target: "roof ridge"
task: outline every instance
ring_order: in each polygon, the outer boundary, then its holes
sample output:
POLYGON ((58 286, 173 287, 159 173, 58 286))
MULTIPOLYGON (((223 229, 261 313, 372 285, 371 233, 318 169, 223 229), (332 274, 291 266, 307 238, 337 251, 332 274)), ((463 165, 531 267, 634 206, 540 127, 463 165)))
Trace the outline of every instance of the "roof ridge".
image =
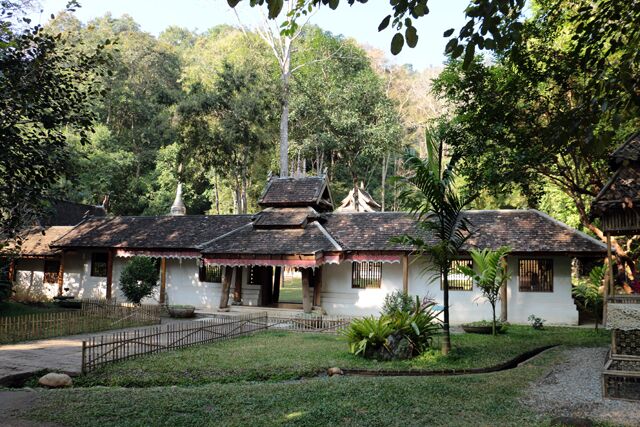
POLYGON ((248 222, 250 223, 245 224, 226 233, 208 241, 195 246, 198 250, 202 251, 203 250, 208 246, 215 242, 236 232, 249 226, 253 226, 253 222, 248 222))
POLYGON ((338 243, 328 231, 325 227, 324 227, 317 221, 313 221, 326 238, 327 238, 338 251, 342 251, 343 250, 341 245, 339 244, 338 243))

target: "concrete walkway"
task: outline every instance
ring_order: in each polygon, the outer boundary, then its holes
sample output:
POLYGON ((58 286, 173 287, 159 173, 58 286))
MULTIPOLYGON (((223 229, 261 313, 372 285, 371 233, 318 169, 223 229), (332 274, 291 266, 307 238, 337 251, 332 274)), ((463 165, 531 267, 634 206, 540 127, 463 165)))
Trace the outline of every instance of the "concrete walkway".
MULTIPOLYGON (((123 332, 153 328, 153 326, 104 331, 88 334, 84 334, 4 345, 0 345, 0 386, 13 386, 15 383, 40 371, 46 370, 63 372, 72 375, 77 375, 81 372, 82 352, 82 341, 95 336, 107 335, 118 332, 123 332)), ((197 319, 183 319, 162 318, 162 325, 179 322, 192 321, 197 319)))

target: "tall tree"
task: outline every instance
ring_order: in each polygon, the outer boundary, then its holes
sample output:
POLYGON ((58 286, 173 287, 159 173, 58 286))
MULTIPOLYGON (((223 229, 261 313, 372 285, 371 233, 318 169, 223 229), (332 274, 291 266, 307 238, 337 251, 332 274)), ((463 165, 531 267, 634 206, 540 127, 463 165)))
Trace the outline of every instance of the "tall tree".
POLYGON ((12 238, 29 222, 42 212, 44 199, 48 195, 52 185, 62 176, 67 167, 68 158, 65 128, 77 131, 82 143, 87 143, 96 116, 91 107, 93 101, 101 96, 101 87, 97 79, 104 71, 103 66, 109 58, 105 51, 106 43, 99 43, 82 50, 76 49, 73 42, 64 37, 50 34, 38 26, 24 28, 15 24, 11 19, 23 12, 24 2, 1 1, 0 6, 0 109, 0 138, 2 145, 0 152, 0 235, 4 238, 12 238))

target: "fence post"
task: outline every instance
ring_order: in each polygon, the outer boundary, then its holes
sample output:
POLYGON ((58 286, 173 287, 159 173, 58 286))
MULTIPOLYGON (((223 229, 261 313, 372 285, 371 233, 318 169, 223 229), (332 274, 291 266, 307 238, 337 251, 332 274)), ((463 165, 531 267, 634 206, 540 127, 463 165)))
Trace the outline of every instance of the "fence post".
POLYGON ((81 370, 82 374, 86 374, 87 373, 86 366, 86 342, 84 339, 82 342, 82 359, 81 370))

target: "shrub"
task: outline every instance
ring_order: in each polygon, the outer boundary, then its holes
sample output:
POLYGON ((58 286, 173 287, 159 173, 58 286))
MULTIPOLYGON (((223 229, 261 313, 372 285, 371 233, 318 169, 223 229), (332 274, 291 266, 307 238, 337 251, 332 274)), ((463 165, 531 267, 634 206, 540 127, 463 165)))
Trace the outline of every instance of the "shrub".
POLYGON ((0 280, 0 302, 3 302, 10 298, 13 292, 12 289, 12 284, 10 281, 6 280, 0 280))
POLYGON ((544 324, 545 320, 536 316, 533 314, 528 317, 529 322, 530 322, 533 329, 540 330, 544 329, 544 324))
POLYGON ((127 299, 129 301, 136 304, 140 304, 140 302, 143 298, 151 296, 155 288, 158 284, 159 272, 155 261, 150 258, 144 257, 134 257, 124 268, 120 277, 120 289, 127 299))
POLYGON ((606 271, 605 266, 598 266, 593 268, 587 278, 580 278, 573 284, 572 293, 576 301, 581 308, 586 311, 591 310, 595 319, 595 328, 598 329, 598 323, 602 313, 604 282, 606 271))
POLYGON ((411 296, 399 290, 395 290, 390 294, 386 294, 382 308, 382 315, 392 315, 399 312, 411 312, 415 310, 416 300, 411 296))
POLYGON ((342 332, 349 344, 350 351, 354 354, 369 358, 384 359, 406 359, 420 354, 431 346, 433 337, 439 330, 441 326, 437 318, 439 312, 434 310, 435 302, 427 298, 421 303, 418 297, 412 298, 400 297, 396 295, 393 299, 389 298, 385 301, 385 312, 378 318, 371 316, 355 320, 342 332), (407 303, 409 298, 411 299, 411 304, 407 303))

